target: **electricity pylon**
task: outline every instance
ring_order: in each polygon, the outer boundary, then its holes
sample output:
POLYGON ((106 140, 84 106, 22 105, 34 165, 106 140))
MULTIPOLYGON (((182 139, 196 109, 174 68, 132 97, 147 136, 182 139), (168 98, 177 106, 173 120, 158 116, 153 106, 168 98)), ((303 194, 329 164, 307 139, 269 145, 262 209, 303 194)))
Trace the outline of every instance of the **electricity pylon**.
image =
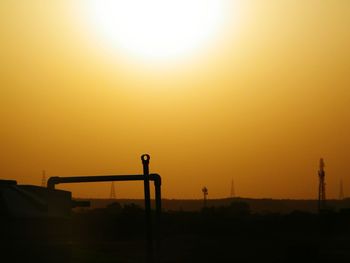
POLYGON ((204 207, 206 207, 207 199, 208 191, 207 187, 204 186, 202 189, 202 190, 204 197, 204 207))
POLYGON ((318 203, 318 207, 319 211, 326 208, 326 192, 325 173, 324 169, 325 165, 323 158, 320 159, 318 175, 319 177, 319 184, 318 203))
POLYGON ((114 183, 112 180, 111 186, 110 199, 116 199, 115 189, 114 184, 114 183))
POLYGON ((42 172, 42 178, 41 185, 42 187, 46 187, 47 185, 46 172, 44 169, 42 172))

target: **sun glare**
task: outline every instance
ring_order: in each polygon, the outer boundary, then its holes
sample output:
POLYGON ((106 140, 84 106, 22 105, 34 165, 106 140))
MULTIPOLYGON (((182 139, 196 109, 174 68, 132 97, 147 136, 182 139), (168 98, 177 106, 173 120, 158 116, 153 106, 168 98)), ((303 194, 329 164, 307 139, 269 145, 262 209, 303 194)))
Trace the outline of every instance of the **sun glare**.
POLYGON ((160 60, 176 58, 195 52, 197 49, 205 45, 219 31, 224 19, 224 0, 91 0, 89 3, 89 15, 94 29, 98 35, 104 39, 105 43, 114 47, 123 52, 126 51, 132 55, 143 58, 155 60, 160 60))

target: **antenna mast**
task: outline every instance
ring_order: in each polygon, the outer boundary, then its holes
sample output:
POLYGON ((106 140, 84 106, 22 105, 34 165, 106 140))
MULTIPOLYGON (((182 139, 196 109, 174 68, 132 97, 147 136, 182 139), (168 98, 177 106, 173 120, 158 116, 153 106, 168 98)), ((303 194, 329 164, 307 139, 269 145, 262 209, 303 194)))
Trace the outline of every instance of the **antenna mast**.
POLYGON ((230 196, 231 198, 235 197, 235 192, 234 181, 232 178, 231 185, 231 195, 230 196))
POLYGON ((112 180, 111 186, 110 199, 116 199, 115 189, 114 184, 114 183, 112 180))
POLYGON ((207 201, 208 190, 207 187, 204 186, 202 189, 203 194, 204 198, 204 207, 206 207, 207 201))
POLYGON ((320 159, 318 175, 319 177, 319 188, 318 203, 318 207, 319 211, 326 208, 326 192, 325 185, 326 187, 325 180, 325 173, 324 169, 325 165, 323 158, 320 159))
POLYGON ((42 187, 46 187, 47 185, 46 172, 44 169, 42 172, 42 178, 41 185, 42 187))
POLYGON ((339 199, 342 200, 344 199, 344 194, 343 185, 343 181, 341 178, 340 183, 340 188, 339 195, 339 199))

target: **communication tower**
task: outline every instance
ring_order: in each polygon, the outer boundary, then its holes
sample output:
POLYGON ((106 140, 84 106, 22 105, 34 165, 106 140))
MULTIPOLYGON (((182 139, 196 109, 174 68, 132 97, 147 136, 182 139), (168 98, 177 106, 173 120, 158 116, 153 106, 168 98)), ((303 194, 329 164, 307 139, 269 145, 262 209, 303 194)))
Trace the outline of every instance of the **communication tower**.
POLYGON ((231 195, 230 196, 231 198, 235 197, 235 192, 234 181, 232 178, 231 185, 231 195))
POLYGON ((319 177, 319 184, 318 203, 318 207, 319 211, 326 208, 326 191, 325 186, 326 188, 325 179, 325 173, 324 169, 325 165, 323 158, 320 159, 318 175, 319 177))
POLYGON ((343 182, 343 181, 341 178, 340 182, 339 197, 340 200, 343 200, 344 198, 343 182))
POLYGON ((42 178, 41 185, 42 187, 46 187, 47 185, 46 172, 44 169, 42 172, 42 178))
POLYGON ((110 199, 116 199, 115 189, 114 184, 114 183, 112 180, 111 186, 110 199))
POLYGON ((207 199, 208 191, 207 187, 204 186, 202 189, 203 194, 204 198, 204 207, 206 207, 207 199))

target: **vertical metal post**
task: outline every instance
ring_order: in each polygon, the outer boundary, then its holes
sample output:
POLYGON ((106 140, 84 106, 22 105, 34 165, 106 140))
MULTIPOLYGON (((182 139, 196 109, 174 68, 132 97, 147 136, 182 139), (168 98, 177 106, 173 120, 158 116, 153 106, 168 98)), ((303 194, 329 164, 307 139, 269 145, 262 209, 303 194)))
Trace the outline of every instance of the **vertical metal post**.
POLYGON ((161 211, 161 180, 160 178, 154 181, 155 189, 156 208, 156 217, 158 223, 160 221, 161 211))
POLYGON ((204 197, 204 205, 203 203, 204 207, 205 208, 207 204, 207 200, 208 190, 206 187, 203 187, 202 190, 204 197))
POLYGON ((159 177, 154 180, 155 192, 156 210, 156 251, 158 255, 160 248, 160 241, 161 223, 161 182, 161 178, 159 177))
POLYGON ((153 244, 152 229, 151 208, 150 194, 149 177, 149 164, 150 156, 147 154, 143 154, 141 157, 143 167, 144 179, 144 188, 145 208, 145 212, 146 220, 145 218, 146 236, 147 262, 151 263, 152 261, 153 263, 153 244))
POLYGON ((324 169, 325 165, 323 158, 321 158, 320 161, 318 174, 319 176, 319 197, 318 204, 319 212, 320 212, 325 209, 326 209, 326 191, 325 186, 326 188, 325 179, 325 173, 324 169))

